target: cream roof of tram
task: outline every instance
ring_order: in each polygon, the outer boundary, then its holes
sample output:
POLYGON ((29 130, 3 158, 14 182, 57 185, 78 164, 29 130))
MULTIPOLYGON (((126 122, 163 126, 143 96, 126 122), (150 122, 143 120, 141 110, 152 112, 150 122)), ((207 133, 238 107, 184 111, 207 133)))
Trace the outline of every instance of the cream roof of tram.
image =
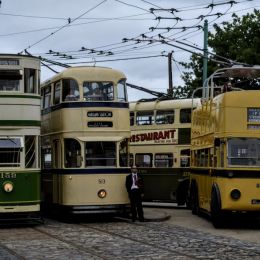
POLYGON ((76 67, 71 67, 66 69, 58 74, 47 80, 42 83, 42 85, 48 84, 50 82, 56 81, 62 78, 77 78, 79 82, 84 81, 91 81, 93 82, 98 81, 96 82, 103 81, 109 81, 108 78, 112 81, 118 82, 121 79, 126 79, 126 77, 124 73, 118 70, 106 67, 90 66, 78 66, 76 67), (113 72, 113 74, 110 73, 113 72))
POLYGON ((197 107, 200 103, 200 99, 196 98, 197 99, 181 99, 171 100, 153 101, 144 102, 146 101, 135 102, 130 102, 130 111, 135 111, 152 110, 156 110, 161 109, 168 110, 182 108, 191 108, 193 103, 193 107, 197 107))

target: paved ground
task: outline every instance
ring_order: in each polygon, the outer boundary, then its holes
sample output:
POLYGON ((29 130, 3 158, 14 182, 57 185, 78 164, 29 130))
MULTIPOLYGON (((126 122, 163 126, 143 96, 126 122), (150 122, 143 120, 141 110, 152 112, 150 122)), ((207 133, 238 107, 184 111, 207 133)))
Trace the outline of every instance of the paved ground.
POLYGON ((245 219, 239 219, 232 223, 228 223, 226 227, 221 229, 215 229, 210 221, 210 219, 205 216, 199 217, 191 214, 191 212, 185 208, 177 208, 175 204, 168 204, 148 203, 144 203, 145 205, 150 207, 145 207, 145 214, 148 219, 153 220, 159 219, 160 220, 164 220, 168 223, 179 226, 184 227, 190 228, 195 230, 207 232, 216 235, 222 235, 228 237, 230 237, 260 244, 260 220, 256 221, 249 220, 250 222, 245 223, 245 219), (160 208, 158 205, 165 206, 160 208))
POLYGON ((137 222, 133 223, 129 220, 125 219, 103 219, 103 221, 87 221, 82 219, 78 222, 66 223, 51 219, 46 219, 45 225, 16 227, 0 227, 0 259, 69 259, 73 260, 84 259, 132 259, 201 259, 252 259, 256 260, 260 259, 260 249, 259 242, 249 238, 257 235, 260 239, 260 229, 234 229, 215 230, 208 220, 194 216, 186 209, 145 208, 145 217, 150 221, 146 222, 137 222), (241 237, 235 233, 245 233, 241 237))

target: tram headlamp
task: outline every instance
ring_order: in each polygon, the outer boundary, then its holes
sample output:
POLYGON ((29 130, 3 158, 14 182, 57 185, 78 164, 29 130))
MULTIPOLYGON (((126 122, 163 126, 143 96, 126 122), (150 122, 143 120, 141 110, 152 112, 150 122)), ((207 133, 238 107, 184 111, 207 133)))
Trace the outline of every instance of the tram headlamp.
POLYGON ((12 192, 14 187, 13 188, 13 183, 11 182, 5 182, 4 184, 3 182, 3 187, 5 192, 10 193, 8 192, 12 192))
POLYGON ((233 189, 230 194, 231 198, 234 200, 238 200, 241 196, 241 192, 237 189, 233 189))
POLYGON ((100 191, 99 189, 97 196, 98 194, 98 197, 103 199, 104 198, 108 195, 107 194, 106 190, 102 189, 100 191))

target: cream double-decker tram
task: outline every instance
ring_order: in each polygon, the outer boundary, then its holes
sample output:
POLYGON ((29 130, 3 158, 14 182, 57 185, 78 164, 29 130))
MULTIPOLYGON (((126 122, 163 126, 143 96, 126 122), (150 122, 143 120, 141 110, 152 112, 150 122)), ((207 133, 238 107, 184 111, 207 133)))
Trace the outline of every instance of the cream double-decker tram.
POLYGON ((201 211, 207 212, 211 215, 213 224, 218 227, 225 223, 225 216, 235 213, 241 213, 254 214, 259 216, 260 212, 260 101, 260 90, 259 86, 260 72, 260 66, 256 67, 234 67, 219 70, 209 77, 206 85, 204 98, 200 106, 195 109, 192 114, 191 137, 191 176, 190 189, 192 212, 196 214, 201 211))
POLYGON ((128 144, 130 136, 129 117, 129 105, 127 101, 126 78, 122 72, 110 68, 98 67, 73 67, 65 70, 51 79, 43 83, 41 88, 42 98, 42 175, 44 208, 49 207, 57 209, 61 212, 76 214, 117 213, 123 213, 130 208, 125 185, 125 178, 129 171, 128 162, 128 144))
POLYGON ((38 220, 40 216, 40 172, 39 149, 40 127, 40 98, 39 90, 40 62, 38 58, 24 55, 0 54, 0 152, 0 220, 38 220))
MULTIPOLYGON (((190 138, 191 116, 192 99, 180 99, 178 100, 166 100, 142 101, 130 103, 130 122, 131 128, 130 151, 130 162, 137 166, 144 179, 144 201, 176 202, 180 205, 186 204, 189 182, 190 148, 190 138)), ((194 100, 195 107, 198 100, 194 100)))

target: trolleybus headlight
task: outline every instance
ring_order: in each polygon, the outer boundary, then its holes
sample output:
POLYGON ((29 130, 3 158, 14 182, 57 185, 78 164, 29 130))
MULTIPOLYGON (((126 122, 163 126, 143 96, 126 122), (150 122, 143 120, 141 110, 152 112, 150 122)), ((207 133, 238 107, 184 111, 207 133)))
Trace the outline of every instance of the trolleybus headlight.
POLYGON ((237 189, 233 189, 230 194, 232 199, 234 200, 238 200, 241 196, 241 192, 237 189))
POLYGON ((101 198, 105 198, 107 194, 106 190, 102 189, 98 191, 98 197, 101 198))
POLYGON ((5 182, 3 185, 4 191, 10 193, 8 192, 12 192, 13 188, 13 183, 9 182, 5 182))

